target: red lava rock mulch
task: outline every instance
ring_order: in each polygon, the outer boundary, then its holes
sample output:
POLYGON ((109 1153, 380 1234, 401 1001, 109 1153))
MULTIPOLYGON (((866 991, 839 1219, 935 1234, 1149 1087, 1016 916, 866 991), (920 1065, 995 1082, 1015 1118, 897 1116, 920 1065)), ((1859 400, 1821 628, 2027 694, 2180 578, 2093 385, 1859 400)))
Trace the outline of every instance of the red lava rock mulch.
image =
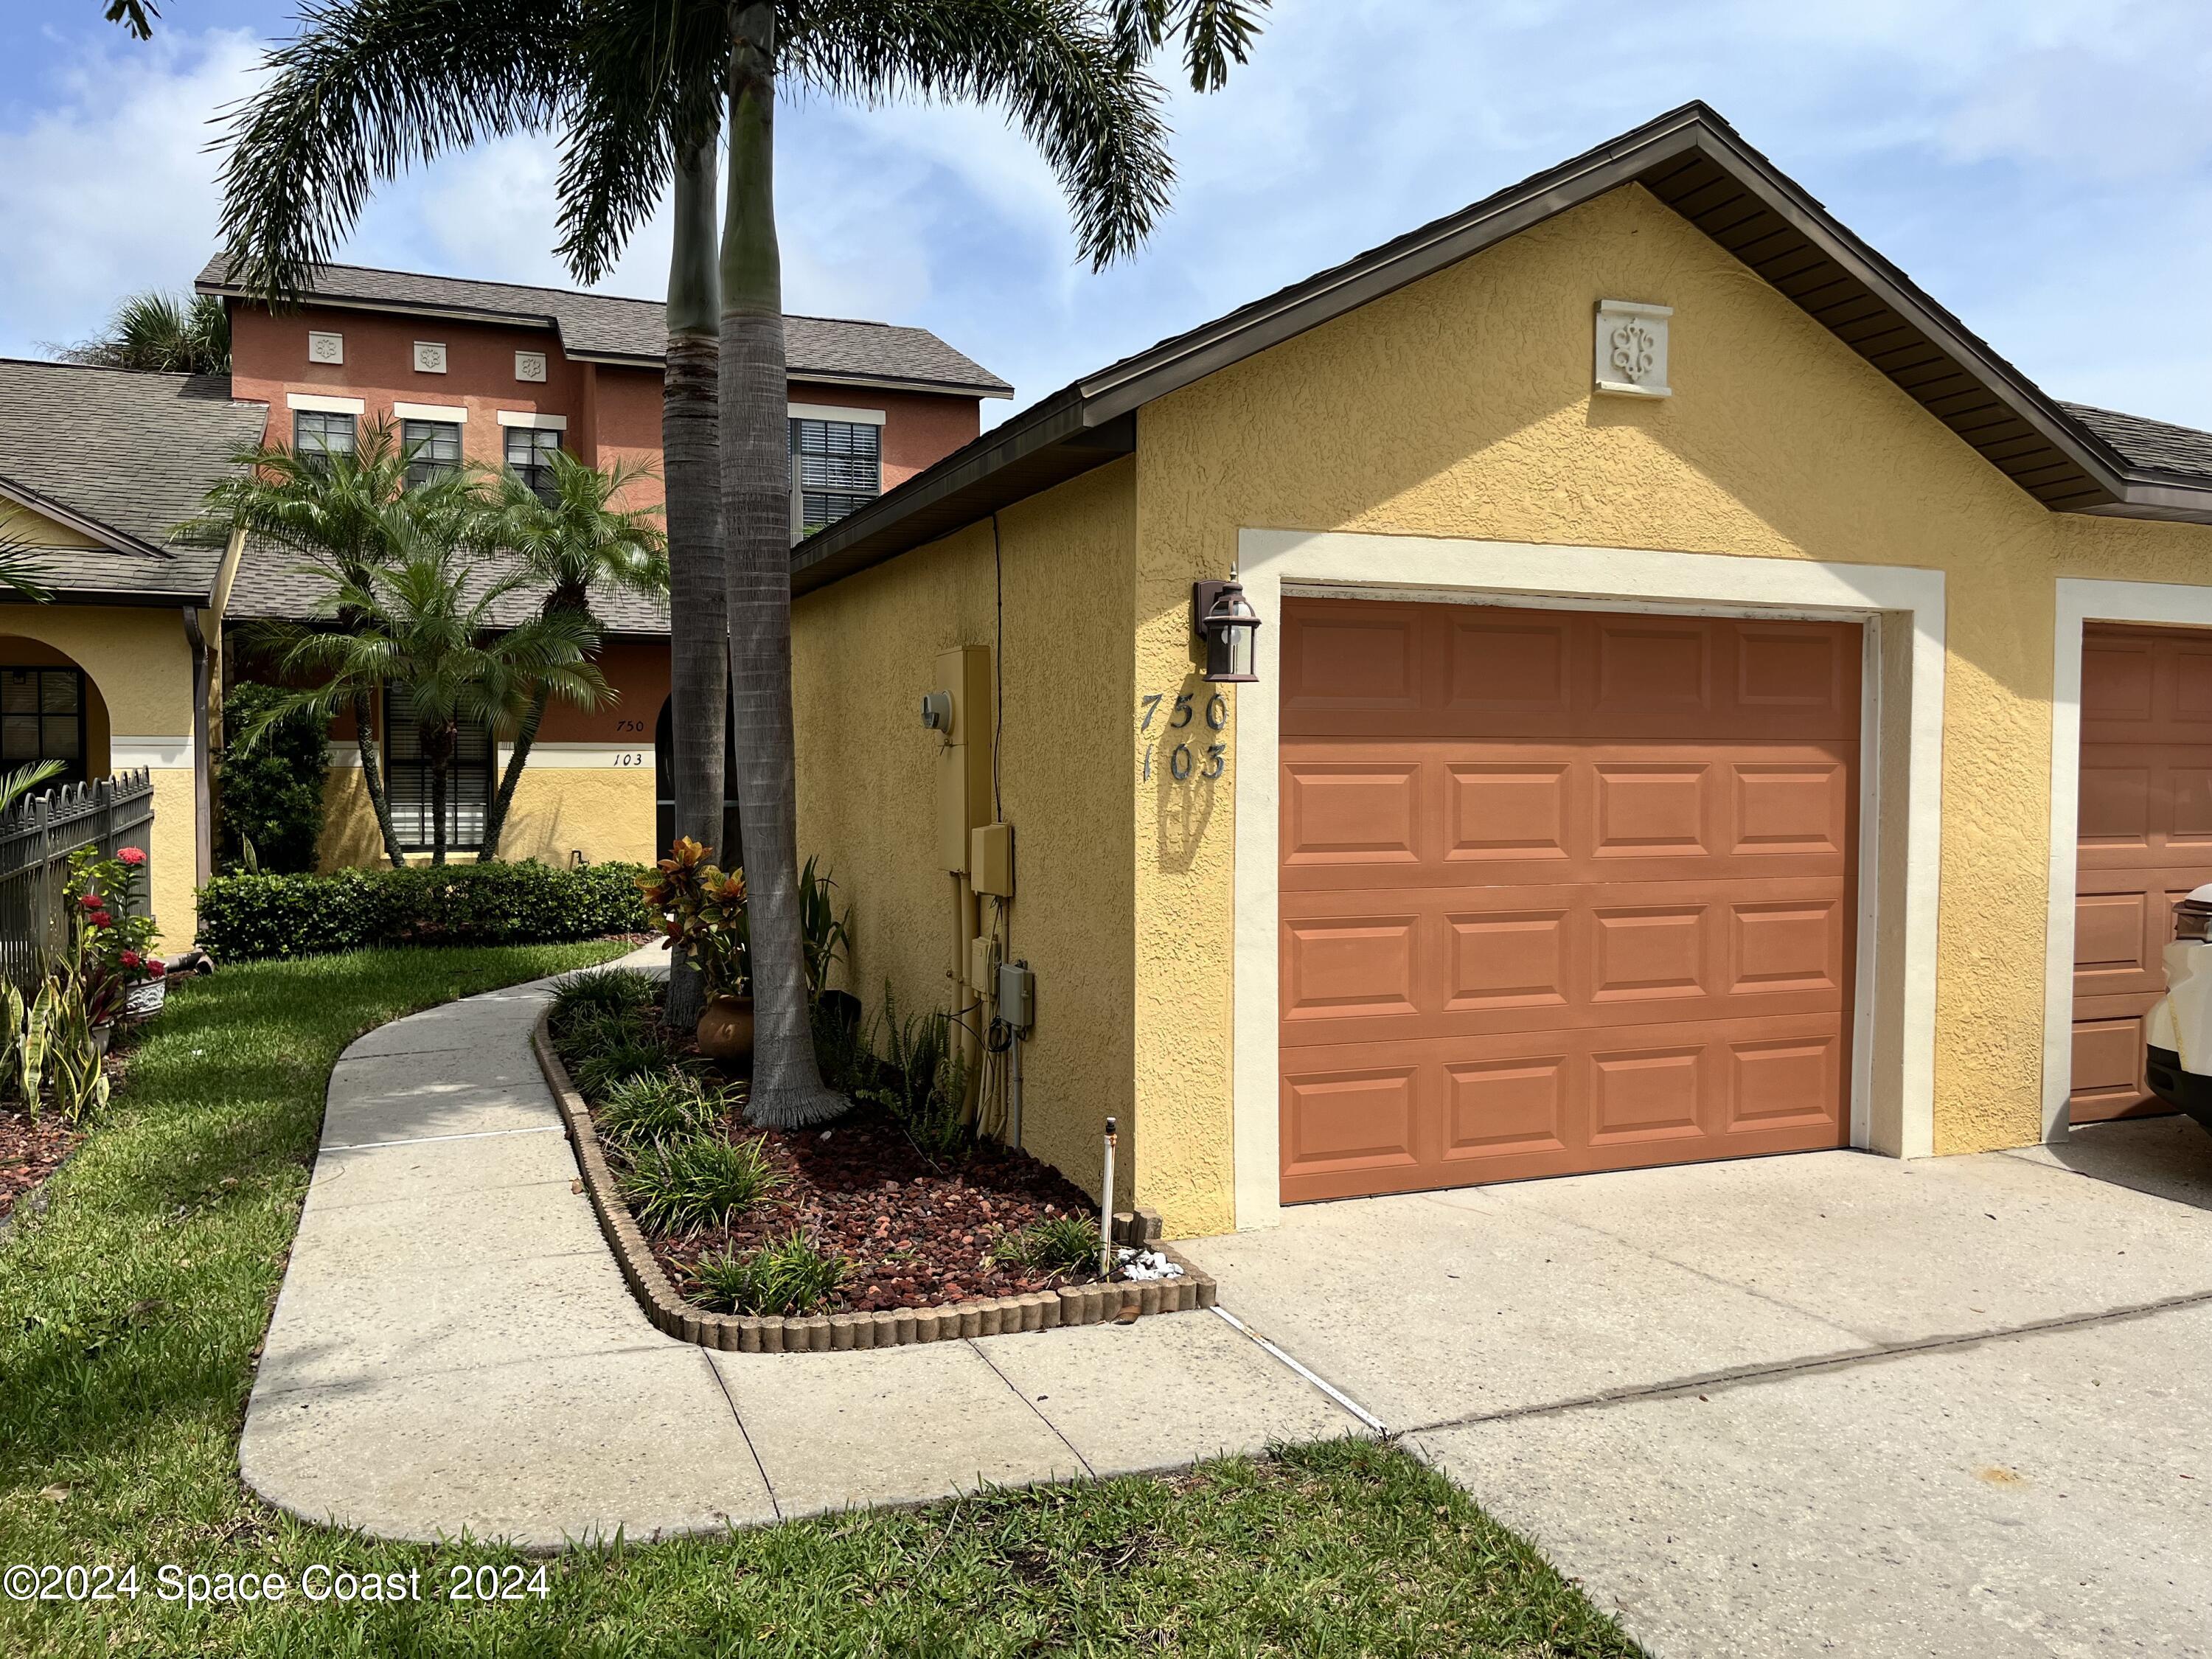
POLYGON ((45 1180, 64 1161, 84 1137, 52 1112, 34 1123, 24 1114, 0 1109, 0 1218, 9 1217, 20 1200, 45 1180))
POLYGON ((741 1251, 787 1237, 794 1228, 852 1264, 842 1291, 825 1311, 856 1311, 929 1307, 969 1299, 1021 1294, 1097 1277, 1038 1274, 992 1262, 991 1244, 1000 1236, 1055 1215, 1095 1216, 1095 1206, 1059 1173, 1025 1153, 994 1141, 979 1141, 939 1167, 923 1156, 892 1120, 877 1107, 860 1107, 824 1130, 758 1130, 735 1120, 727 1126, 732 1139, 764 1135, 767 1158, 786 1181, 732 1227, 672 1238, 651 1237, 653 1251, 678 1287, 699 1300, 691 1267, 708 1251, 741 1251))

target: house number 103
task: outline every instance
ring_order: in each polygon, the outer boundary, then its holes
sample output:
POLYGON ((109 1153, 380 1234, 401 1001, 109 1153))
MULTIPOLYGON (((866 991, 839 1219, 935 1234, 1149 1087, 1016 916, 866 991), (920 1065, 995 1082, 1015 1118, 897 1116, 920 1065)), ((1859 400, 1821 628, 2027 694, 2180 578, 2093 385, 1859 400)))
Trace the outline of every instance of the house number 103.
MULTIPOLYGON (((1176 738, 1169 750, 1164 763, 1174 781, 1187 781, 1194 775, 1207 781, 1220 777, 1225 767, 1226 744, 1221 741, 1211 741, 1196 751, 1190 738, 1176 738)), ((1192 692, 1176 693, 1161 726, 1170 734, 1193 726, 1198 716, 1192 692)), ((1230 709, 1226 699, 1218 692, 1208 697, 1202 714, 1206 727, 1215 733, 1225 731, 1230 709)), ((1151 732, 1168 694, 1149 694, 1139 701, 1144 712, 1139 723, 1139 733, 1151 732)), ((1159 739, 1147 740, 1142 761, 1142 779, 1149 782, 1152 775, 1159 739)))

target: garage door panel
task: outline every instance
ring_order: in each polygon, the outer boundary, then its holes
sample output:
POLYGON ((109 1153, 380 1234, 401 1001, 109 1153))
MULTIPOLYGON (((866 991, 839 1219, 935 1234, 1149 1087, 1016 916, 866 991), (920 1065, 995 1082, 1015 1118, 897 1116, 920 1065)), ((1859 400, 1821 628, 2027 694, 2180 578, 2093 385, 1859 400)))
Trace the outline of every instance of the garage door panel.
POLYGON ((1286 893, 1282 897, 1282 1044, 1360 1042, 1686 1019, 1799 1015, 1843 1009, 1849 998, 1851 914, 1832 879, 1727 883, 1725 891, 1686 890, 1684 884, 1636 882, 1485 888, 1443 888, 1286 893))
POLYGON ((1441 697, 1441 712, 1472 717, 1478 722, 1504 714, 1524 720, 1532 715, 1566 716, 1571 706, 1570 622, 1565 618, 1538 612, 1501 613, 1471 611, 1440 619, 1446 678, 1441 697))
POLYGON ((1579 816, 1576 805, 1582 781, 1567 763, 1528 758, 1440 763, 1446 804, 1444 859, 1447 862, 1471 861, 1491 865, 1514 860, 1563 860, 1570 858, 1568 826, 1579 816))
POLYGON ((1286 763, 1283 775, 1283 803, 1286 829, 1282 855, 1287 866, 1384 863, 1419 864, 1422 860, 1417 843, 1422 780, 1417 764, 1315 760, 1286 763))
POLYGON ((1818 1149, 1839 1145, 1838 1108, 1847 1084, 1842 1025, 1833 1014, 1775 1022, 1674 1023, 1629 1029, 1498 1034, 1477 1038, 1349 1045, 1286 1057, 1283 1085, 1283 1196, 1290 1202, 1712 1158, 1818 1149))
POLYGON ((2075 914, 2074 1035, 2069 1113, 2081 1122, 2166 1109, 2149 1094, 2142 1076, 2144 1018, 2163 990, 2162 949, 2172 937, 2172 906, 2182 895, 2212 878, 2212 642, 2202 634, 2091 625, 2085 634, 2082 664, 2082 722, 2075 914))

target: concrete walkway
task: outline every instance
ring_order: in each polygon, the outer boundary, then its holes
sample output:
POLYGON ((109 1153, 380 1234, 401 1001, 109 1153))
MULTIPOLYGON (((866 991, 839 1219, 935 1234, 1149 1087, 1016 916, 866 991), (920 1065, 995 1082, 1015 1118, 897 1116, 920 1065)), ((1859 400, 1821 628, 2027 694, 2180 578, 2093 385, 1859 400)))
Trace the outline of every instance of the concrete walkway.
POLYGON ((852 1505, 924 1502, 978 1488, 1176 1468, 1209 1455, 1362 1431, 1358 1421, 1213 1313, 861 1353, 781 1356, 712 1352, 660 1335, 631 1299, 598 1230, 527 1037, 550 988, 542 982, 453 1003, 377 1029, 349 1048, 331 1075, 320 1152, 250 1402, 240 1452, 243 1479, 269 1500, 298 1515, 408 1540, 471 1534, 544 1548, 623 1530, 631 1539, 758 1523, 852 1505))
POLYGON ((1584 1585, 1655 1656, 1849 1655, 1854 1659, 2212 1652, 2212 1139, 2183 1119, 2098 1126, 2052 1149, 1911 1163, 1838 1152, 1301 1207, 1278 1229, 1181 1246, 1222 1281, 1224 1303, 1366 1407, 1584 1585))

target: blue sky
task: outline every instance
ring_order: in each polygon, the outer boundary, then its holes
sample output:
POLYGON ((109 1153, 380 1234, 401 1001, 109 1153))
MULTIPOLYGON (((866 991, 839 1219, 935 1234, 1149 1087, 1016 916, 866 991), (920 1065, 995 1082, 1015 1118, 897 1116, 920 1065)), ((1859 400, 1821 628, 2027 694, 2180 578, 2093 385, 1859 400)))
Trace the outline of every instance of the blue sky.
MULTIPOLYGON (((2055 395, 2212 428, 2212 330, 2202 319, 2212 241, 2212 43, 2198 0, 1863 0, 1836 5, 1658 0, 1280 0, 1251 64, 1223 94, 1176 98, 1178 206, 1144 252, 1101 276, 1078 266, 1052 178, 990 110, 851 109, 802 100, 781 118, 779 190, 789 309, 926 325, 1015 383, 1018 406, 1100 365, 1471 201, 1692 97, 1704 97, 1844 221, 2055 395)), ((140 46, 99 21, 97 0, 17 0, 0 29, 0 353, 29 355, 83 335, 131 288, 185 285, 215 244, 213 113, 248 88, 263 41, 290 27, 289 0, 167 0, 158 40, 140 46)), ((516 139, 409 176, 377 201, 344 254, 353 260, 518 281, 564 281, 550 253, 552 144, 516 139)), ((607 287, 658 295, 665 280, 665 232, 649 226, 607 287)))

